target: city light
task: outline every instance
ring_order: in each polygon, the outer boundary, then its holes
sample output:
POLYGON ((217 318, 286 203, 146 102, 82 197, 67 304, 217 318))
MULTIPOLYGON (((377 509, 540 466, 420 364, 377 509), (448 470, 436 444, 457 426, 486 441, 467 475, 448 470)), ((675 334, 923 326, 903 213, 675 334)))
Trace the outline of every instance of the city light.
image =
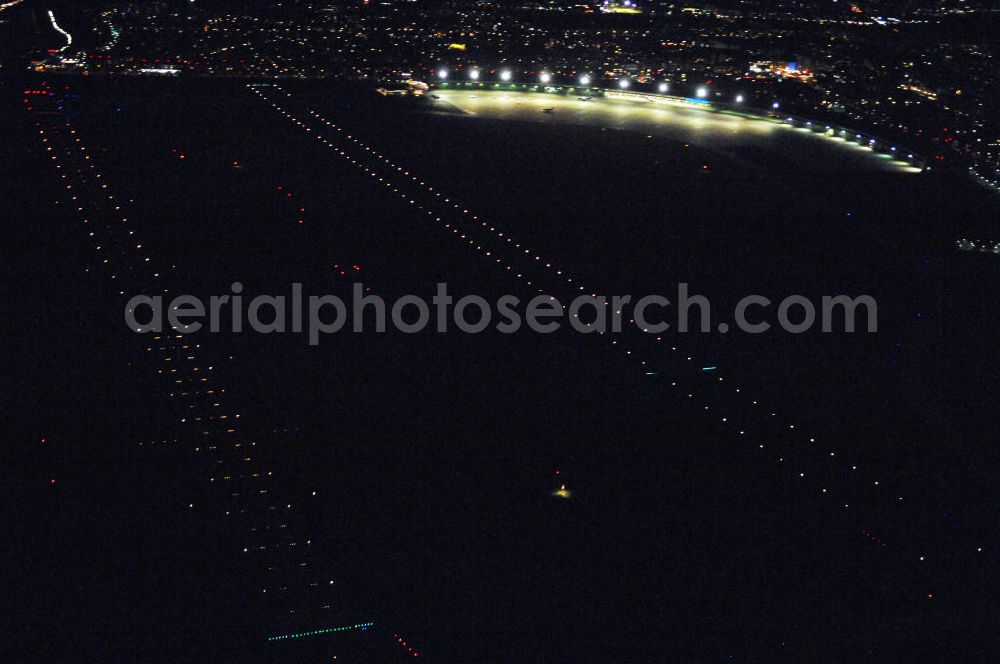
POLYGON ((445 80, 448 78, 449 74, 448 70, 444 68, 440 68, 437 72, 437 75, 440 80, 445 80))
POLYGON ((475 68, 471 68, 468 73, 469 78, 474 81, 478 80, 480 76, 479 70, 475 68))
POLYGON ((589 86, 591 83, 591 78, 588 74, 584 74, 579 77, 579 84, 583 86, 589 86))
POLYGON ((625 89, 629 88, 630 84, 630 80, 627 78, 623 78, 619 80, 619 86, 620 88, 625 89))
POLYGON ((505 82, 509 82, 512 78, 512 73, 509 69, 505 69, 500 72, 500 79, 505 82))
POLYGON ((548 84, 552 78, 550 73, 546 71, 542 71, 539 76, 539 80, 544 84, 548 84))
POLYGON ((699 98, 706 98, 708 95, 708 89, 704 86, 700 86, 696 91, 696 96, 699 98))
POLYGON ((658 86, 658 91, 661 93, 665 93, 669 91, 669 84, 666 82, 661 82, 658 86))

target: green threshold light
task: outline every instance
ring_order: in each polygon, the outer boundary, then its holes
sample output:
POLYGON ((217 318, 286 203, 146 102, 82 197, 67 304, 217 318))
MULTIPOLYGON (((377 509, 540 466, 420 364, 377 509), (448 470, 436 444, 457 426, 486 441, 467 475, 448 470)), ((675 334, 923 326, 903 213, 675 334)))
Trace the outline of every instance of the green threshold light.
POLYGON ((374 626, 374 622, 368 622, 355 625, 327 628, 278 636, 267 637, 267 641, 273 641, 302 638, 312 636, 336 632, 355 630, 364 630, 370 627, 374 626))

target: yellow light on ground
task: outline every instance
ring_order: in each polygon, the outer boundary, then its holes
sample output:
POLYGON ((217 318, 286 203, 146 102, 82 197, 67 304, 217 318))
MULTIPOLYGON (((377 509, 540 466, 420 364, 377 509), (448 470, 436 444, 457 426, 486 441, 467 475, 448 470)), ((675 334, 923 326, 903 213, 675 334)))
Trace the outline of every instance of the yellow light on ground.
POLYGON ((695 136, 714 145, 740 145, 753 144, 763 147, 775 138, 775 132, 788 132, 802 139, 814 140, 830 149, 844 149, 882 170, 911 173, 922 171, 911 164, 903 165, 891 154, 876 160, 870 145, 845 141, 839 137, 788 124, 776 119, 735 112, 719 112, 683 99, 620 90, 615 87, 588 101, 577 100, 574 96, 551 95, 525 91, 503 92, 480 91, 472 98, 465 91, 441 89, 437 91, 442 100, 469 114, 500 119, 540 121, 550 121, 548 116, 541 116, 537 111, 552 107, 558 114, 559 121, 637 132, 643 135, 665 136, 687 143, 695 136))

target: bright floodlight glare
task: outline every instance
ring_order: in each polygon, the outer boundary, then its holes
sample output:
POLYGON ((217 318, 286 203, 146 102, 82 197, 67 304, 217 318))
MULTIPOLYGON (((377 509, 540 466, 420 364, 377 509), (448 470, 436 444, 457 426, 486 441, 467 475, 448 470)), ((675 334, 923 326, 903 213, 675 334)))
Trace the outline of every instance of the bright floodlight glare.
POLYGON ((512 74, 510 70, 501 70, 500 76, 501 80, 507 82, 505 81, 510 81, 512 77, 512 74))
POLYGON ((547 72, 542 72, 539 76, 539 78, 541 82, 546 84, 550 82, 551 80, 551 74, 547 72))
POLYGON ((669 89, 669 84, 666 82, 662 82, 658 84, 658 89, 660 93, 666 93, 669 89))
POLYGON ((580 85, 587 86, 589 86, 591 82, 591 79, 589 75, 585 74, 584 74, 580 76, 579 81, 580 85))
POLYGON ((625 78, 623 78, 619 80, 619 87, 623 89, 629 88, 630 84, 630 83, 629 79, 625 78))
POLYGON ((738 94, 735 99, 736 103, 741 103, 744 101, 744 97, 742 94, 738 94))
POLYGON ((448 74, 449 74, 447 69, 442 68, 438 70, 437 75, 439 79, 444 80, 448 78, 448 74))
POLYGON ((480 73, 478 69, 470 69, 468 75, 470 79, 475 81, 479 79, 480 73))
POLYGON ((708 96, 708 91, 706 87, 702 86, 696 90, 696 96, 699 98, 704 98, 708 96))

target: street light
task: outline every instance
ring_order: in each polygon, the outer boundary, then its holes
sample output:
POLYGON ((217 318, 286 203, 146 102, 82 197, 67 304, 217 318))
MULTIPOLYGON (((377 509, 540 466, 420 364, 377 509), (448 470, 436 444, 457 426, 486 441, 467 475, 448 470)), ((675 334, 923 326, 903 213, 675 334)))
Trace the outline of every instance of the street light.
POLYGON ((776 101, 772 103, 772 108, 774 109, 778 109, 780 105, 779 102, 776 101))
POLYGON ((660 93, 664 93, 668 92, 669 88, 669 84, 666 82, 661 82, 658 86, 658 90, 660 93))
POLYGON ((544 84, 548 84, 551 80, 551 74, 546 71, 542 71, 539 76, 539 80, 544 84))
POLYGON ((700 86, 696 91, 696 96, 699 98, 706 98, 708 95, 708 89, 704 86, 700 86))
POLYGON ((473 68, 469 70, 468 76, 471 80, 475 81, 479 79, 480 74, 479 69, 473 68))
POLYGON ((735 99, 735 102, 738 104, 743 103, 744 99, 744 97, 742 94, 738 94, 735 99))
POLYGON ((622 89, 627 89, 630 85, 630 80, 627 78, 623 78, 619 80, 619 87, 622 89))
POLYGON ((512 74, 510 70, 505 69, 500 72, 500 79, 505 82, 509 82, 512 78, 512 74))
POLYGON ((449 73, 447 69, 443 68, 442 68, 438 70, 437 75, 440 80, 446 80, 448 77, 449 73))
POLYGON ((589 86, 591 83, 591 78, 588 74, 584 74, 579 77, 579 84, 583 86, 589 86))

